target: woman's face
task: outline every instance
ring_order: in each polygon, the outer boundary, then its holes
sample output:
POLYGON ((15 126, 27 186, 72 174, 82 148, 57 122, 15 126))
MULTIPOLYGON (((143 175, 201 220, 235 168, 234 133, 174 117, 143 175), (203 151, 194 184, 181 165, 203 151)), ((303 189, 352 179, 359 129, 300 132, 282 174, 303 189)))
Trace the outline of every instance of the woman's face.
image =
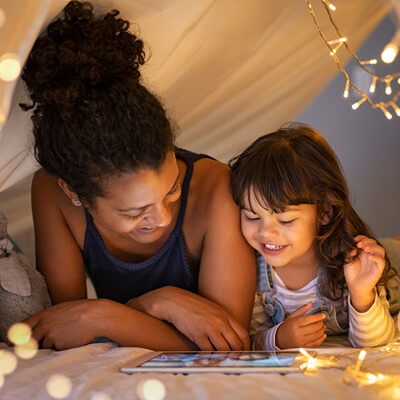
POLYGON ((89 211, 98 225, 111 231, 123 234, 140 243, 151 243, 159 239, 172 222, 177 211, 177 207, 181 194, 181 190, 179 170, 174 152, 170 152, 158 172, 152 169, 144 169, 114 177, 106 182, 104 188, 105 196, 96 198, 94 205, 89 211))

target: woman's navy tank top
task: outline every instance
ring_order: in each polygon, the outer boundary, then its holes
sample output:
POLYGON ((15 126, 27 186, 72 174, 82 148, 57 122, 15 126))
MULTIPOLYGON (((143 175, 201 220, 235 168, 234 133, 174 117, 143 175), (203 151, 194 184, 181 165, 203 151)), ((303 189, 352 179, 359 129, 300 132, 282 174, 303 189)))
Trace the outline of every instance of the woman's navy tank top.
POLYGON ((184 161, 187 167, 182 187, 181 202, 176 226, 164 244, 153 256, 139 263, 129 263, 118 260, 108 251, 93 221, 91 216, 85 209, 87 225, 84 243, 84 248, 82 252, 87 272, 93 283, 98 297, 110 299, 124 304, 132 298, 161 287, 171 285, 194 292, 197 288, 197 284, 194 280, 186 255, 186 247, 182 229, 190 183, 193 171, 193 163, 208 156, 181 149, 176 149, 176 157, 184 161))

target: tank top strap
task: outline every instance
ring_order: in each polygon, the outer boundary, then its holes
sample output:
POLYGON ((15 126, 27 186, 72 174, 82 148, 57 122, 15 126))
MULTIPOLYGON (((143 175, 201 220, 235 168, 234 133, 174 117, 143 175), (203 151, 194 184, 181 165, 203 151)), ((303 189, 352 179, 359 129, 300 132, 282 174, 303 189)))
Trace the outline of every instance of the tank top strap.
POLYGON ((185 176, 182 187, 181 202, 177 223, 176 229, 181 230, 184 218, 186 207, 188 194, 191 180, 193 173, 193 164, 200 159, 204 158, 215 159, 210 156, 205 154, 192 153, 194 152, 179 148, 175 148, 175 154, 177 158, 185 162, 187 168, 185 176))

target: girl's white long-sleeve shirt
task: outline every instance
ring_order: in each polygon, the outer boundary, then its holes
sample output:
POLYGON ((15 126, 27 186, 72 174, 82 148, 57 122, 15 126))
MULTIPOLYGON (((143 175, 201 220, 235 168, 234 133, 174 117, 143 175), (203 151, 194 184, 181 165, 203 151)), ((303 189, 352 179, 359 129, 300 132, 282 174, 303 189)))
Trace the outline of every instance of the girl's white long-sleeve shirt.
MULTIPOLYGON (((352 305, 350 296, 346 293, 348 306, 348 320, 349 324, 348 333, 348 338, 353 347, 372 347, 386 344, 394 339, 396 332, 394 320, 389 311, 389 304, 386 298, 386 291, 384 287, 378 286, 375 291, 375 298, 374 302, 368 311, 361 313, 354 309, 352 305)), ((276 344, 276 335, 279 328, 280 324, 275 325, 265 311, 262 300, 263 294, 259 289, 256 293, 250 330, 251 349, 256 350, 279 350, 276 344)), ((313 303, 313 307, 319 307, 321 303, 321 299, 318 291, 318 276, 302 288, 298 290, 292 290, 288 289, 278 275, 273 271, 273 275, 274 285, 276 289, 275 299, 281 303, 285 310, 287 315, 310 301, 313 303)))

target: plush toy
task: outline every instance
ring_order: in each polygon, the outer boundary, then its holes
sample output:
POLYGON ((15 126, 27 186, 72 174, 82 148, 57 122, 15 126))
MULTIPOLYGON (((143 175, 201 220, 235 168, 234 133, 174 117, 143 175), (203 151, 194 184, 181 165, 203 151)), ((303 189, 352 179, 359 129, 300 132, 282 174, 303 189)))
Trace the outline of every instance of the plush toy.
POLYGON ((0 212, 0 341, 7 341, 7 332, 10 326, 17 322, 19 322, 51 305, 51 301, 44 278, 31 264, 28 260, 11 241, 7 234, 7 220, 0 212))

